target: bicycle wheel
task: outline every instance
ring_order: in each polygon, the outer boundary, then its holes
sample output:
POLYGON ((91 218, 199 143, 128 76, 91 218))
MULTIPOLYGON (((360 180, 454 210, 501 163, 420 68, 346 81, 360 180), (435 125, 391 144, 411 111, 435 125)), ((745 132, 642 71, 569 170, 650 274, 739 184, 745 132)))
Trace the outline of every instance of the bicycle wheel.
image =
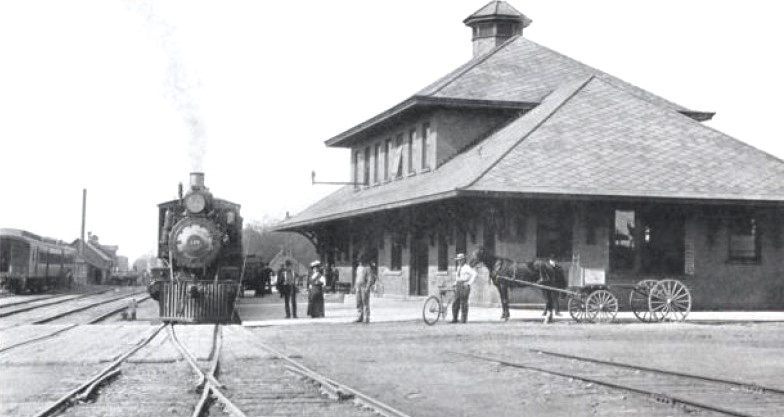
POLYGON ((423 308, 423 318, 424 322, 428 325, 433 325, 438 321, 439 317, 442 313, 441 308, 441 302, 439 298, 435 296, 429 296, 425 302, 423 308))

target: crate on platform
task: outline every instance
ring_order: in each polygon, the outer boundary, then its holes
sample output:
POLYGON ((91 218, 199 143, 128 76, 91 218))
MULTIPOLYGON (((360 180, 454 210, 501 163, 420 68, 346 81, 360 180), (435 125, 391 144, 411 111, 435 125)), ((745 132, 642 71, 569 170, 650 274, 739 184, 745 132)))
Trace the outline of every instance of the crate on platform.
POLYGON ((569 268, 568 279, 568 286, 581 288, 586 286, 605 285, 606 281, 606 274, 604 269, 598 268, 585 268, 581 266, 579 253, 575 255, 573 255, 571 264, 569 268))

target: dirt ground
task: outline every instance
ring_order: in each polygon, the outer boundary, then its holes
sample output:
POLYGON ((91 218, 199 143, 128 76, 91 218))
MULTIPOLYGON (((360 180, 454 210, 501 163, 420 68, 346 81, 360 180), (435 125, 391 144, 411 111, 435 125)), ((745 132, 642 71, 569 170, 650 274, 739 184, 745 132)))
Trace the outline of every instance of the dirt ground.
POLYGON ((644 415, 648 416, 713 415, 708 412, 660 403, 641 395, 618 391, 585 382, 481 362, 458 353, 472 353, 498 357, 525 363, 537 362, 537 355, 530 349, 540 349, 743 381, 784 388, 784 360, 781 347, 784 340, 784 323, 703 325, 683 323, 586 325, 567 323, 544 325, 527 321, 504 323, 469 323, 465 325, 443 323, 430 327, 419 322, 313 325, 283 327, 279 326, 249 329, 265 342, 301 359, 306 364, 338 381, 370 394, 413 416, 586 416, 590 415, 609 416, 644 415))

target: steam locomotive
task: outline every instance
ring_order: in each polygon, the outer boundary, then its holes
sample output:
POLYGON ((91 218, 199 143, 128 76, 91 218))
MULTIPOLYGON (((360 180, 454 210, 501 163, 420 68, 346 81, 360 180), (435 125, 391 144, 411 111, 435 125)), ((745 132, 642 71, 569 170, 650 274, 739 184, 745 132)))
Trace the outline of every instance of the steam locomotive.
POLYGON ((183 195, 182 183, 179 188, 179 199, 159 204, 159 233, 158 256, 168 268, 165 273, 150 283, 149 292, 159 303, 160 319, 165 322, 222 323, 231 322, 234 318, 234 303, 239 292, 242 270, 242 218, 240 214, 240 205, 214 197, 204 183, 204 173, 196 172, 190 174, 190 189, 183 195))

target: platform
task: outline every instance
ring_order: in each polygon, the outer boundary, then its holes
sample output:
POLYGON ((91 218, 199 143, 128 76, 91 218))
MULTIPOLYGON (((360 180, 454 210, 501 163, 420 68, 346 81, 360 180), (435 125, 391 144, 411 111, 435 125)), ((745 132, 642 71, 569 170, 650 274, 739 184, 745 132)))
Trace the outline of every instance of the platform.
MULTIPOLYGON (((243 325, 249 326, 299 325, 321 323, 351 323, 357 318, 356 299, 354 295, 325 294, 325 317, 316 319, 307 317, 307 294, 299 293, 298 298, 298 319, 286 319, 283 300, 278 294, 266 295, 262 297, 247 296, 238 300, 238 312, 243 325)), ((409 297, 391 296, 379 297, 371 296, 371 322, 422 321, 422 309, 426 297, 409 297)), ((772 322, 784 322, 784 311, 691 311, 686 321, 692 323, 772 322)), ((491 307, 471 306, 469 312, 469 322, 500 322, 500 307, 491 307)), ((511 320, 542 321, 541 309, 511 309, 511 320)), ((640 323, 631 312, 619 312, 614 323, 639 323, 643 325, 658 325, 640 323)), ((554 317, 555 322, 574 322, 567 311, 563 311, 561 316, 554 317)))

